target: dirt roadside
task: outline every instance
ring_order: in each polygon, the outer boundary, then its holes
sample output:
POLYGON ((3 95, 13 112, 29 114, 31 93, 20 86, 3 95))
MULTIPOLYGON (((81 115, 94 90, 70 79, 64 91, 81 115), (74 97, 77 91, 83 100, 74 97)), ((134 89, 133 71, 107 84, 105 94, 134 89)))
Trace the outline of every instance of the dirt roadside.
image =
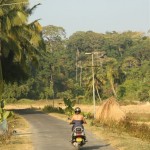
POLYGON ((13 126, 13 127, 16 132, 16 133, 13 134, 9 140, 7 140, 5 144, 0 143, 0 149, 5 150, 33 150, 33 148, 30 136, 30 128, 28 123, 25 119, 18 115, 15 115, 14 119, 11 120, 14 120, 9 123, 9 124, 13 126))
MULTIPOLYGON (((132 137, 129 135, 125 133, 120 133, 120 134, 108 131, 103 128, 96 127, 90 126, 90 121, 89 121, 87 126, 85 127, 94 133, 96 137, 109 142, 113 145, 113 147, 117 149, 118 150, 149 150, 150 148, 150 143, 137 138, 132 137)), ((138 105, 133 105, 121 106, 121 107, 127 114, 128 112, 135 113, 150 113, 150 104, 140 104, 138 105)), ((7 108, 13 108, 18 109, 23 108, 21 109, 28 108, 42 108, 46 105, 52 105, 52 101, 42 102, 44 101, 37 101, 39 102, 28 104, 22 104, 8 105, 7 108)), ((92 112, 93 110, 93 106, 87 105, 75 105, 81 107, 82 110, 86 112, 92 112)), ((59 114, 49 114, 55 116, 53 117, 58 117, 58 119, 63 119, 66 121, 67 117, 59 114)), ((57 103, 55 103, 55 107, 60 107, 64 108, 64 106, 62 102, 57 101, 57 103)))

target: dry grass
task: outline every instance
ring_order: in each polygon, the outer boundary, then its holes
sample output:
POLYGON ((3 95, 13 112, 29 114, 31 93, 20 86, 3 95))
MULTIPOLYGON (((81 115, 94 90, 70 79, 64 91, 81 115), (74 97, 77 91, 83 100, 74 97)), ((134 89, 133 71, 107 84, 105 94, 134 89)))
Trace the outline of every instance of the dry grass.
MULTIPOLYGON (((38 108, 42 109, 46 106, 49 105, 53 106, 53 101, 51 100, 35 100, 37 101, 29 100, 23 100, 25 99, 18 101, 17 103, 11 104, 7 104, 5 108, 8 109, 18 109, 33 108, 38 108)), ((65 106, 63 101, 58 99, 58 100, 56 99, 54 103, 54 106, 57 107, 62 107, 64 108, 65 106)))
MULTIPOLYGON (((46 105, 53 105, 53 101, 51 100, 38 100, 34 101, 28 100, 22 99, 24 100, 20 100, 18 103, 12 104, 8 104, 6 107, 7 109, 12 108, 18 109, 23 108, 27 108, 31 107, 42 108, 46 105)), ((126 113, 145 113, 150 114, 150 103, 140 103, 142 104, 131 105, 121 106, 121 109, 126 113)), ((77 104, 75 105, 81 107, 84 112, 93 112, 93 105, 79 104, 77 104)), ((59 99, 55 99, 54 102, 55 107, 60 107, 64 108, 65 107, 64 104, 63 100, 59 99)), ((99 106, 100 105, 96 106, 96 109, 100 108, 99 107, 99 106)))
POLYGON ((110 98, 103 102, 103 104, 99 106, 99 108, 96 113, 96 119, 99 120, 104 121, 102 122, 115 121, 119 121, 125 118, 125 114, 120 107, 119 103, 117 103, 116 99, 113 97, 110 98))
POLYGON ((128 112, 133 113, 141 113, 139 114, 144 113, 150 114, 150 103, 141 103, 143 104, 133 105, 121 106, 121 108, 125 111, 123 112, 130 113, 128 112))
POLYGON ((127 116, 131 116, 129 117, 132 118, 133 121, 137 122, 141 122, 150 123, 150 114, 146 113, 127 113, 127 116))
POLYGON ((29 126, 27 122, 21 117, 17 115, 15 115, 14 119, 11 119, 9 123, 11 126, 11 128, 15 128, 13 129, 17 131, 17 133, 11 136, 9 140, 8 138, 3 144, 1 142, 0 146, 0 149, 5 150, 31 150, 33 149, 30 137, 28 133, 29 133, 29 126))

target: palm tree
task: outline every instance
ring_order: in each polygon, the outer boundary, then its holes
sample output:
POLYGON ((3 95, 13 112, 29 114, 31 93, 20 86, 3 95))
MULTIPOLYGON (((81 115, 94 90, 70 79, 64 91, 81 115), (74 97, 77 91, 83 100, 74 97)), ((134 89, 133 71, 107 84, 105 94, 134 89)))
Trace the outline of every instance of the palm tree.
MULTIPOLYGON (((0 95, 2 94, 3 88, 3 75, 1 63, 3 63, 3 60, 9 57, 10 53, 13 56, 12 63, 18 63, 24 67, 24 69, 26 65, 26 61, 31 62, 37 62, 37 54, 39 54, 39 49, 42 45, 43 47, 43 42, 41 32, 41 27, 37 20, 29 24, 28 22, 28 18, 32 13, 32 12, 37 5, 30 9, 29 10, 28 4, 22 4, 18 5, 14 5, 0 6, 0 86, 0 95)), ((10 0, 0 1, 0 5, 7 4, 5 3, 9 4, 11 2, 9 1, 10 0)), ((20 0, 14 0, 13 3, 17 2, 17 3, 22 1, 20 0)), ((25 0, 26 3, 29 0, 25 0)))
POLYGON ((108 58, 108 63, 106 68, 107 78, 109 82, 114 96, 117 97, 117 95, 114 85, 115 77, 117 77, 118 73, 117 63, 116 59, 110 58, 109 60, 108 58))

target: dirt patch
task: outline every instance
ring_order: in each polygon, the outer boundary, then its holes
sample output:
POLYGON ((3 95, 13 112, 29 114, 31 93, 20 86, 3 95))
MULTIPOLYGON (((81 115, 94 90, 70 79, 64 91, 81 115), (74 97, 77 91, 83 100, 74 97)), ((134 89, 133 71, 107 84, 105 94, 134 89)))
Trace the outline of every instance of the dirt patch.
POLYGON ((15 118, 13 119, 11 123, 13 124, 14 128, 14 129, 16 132, 16 134, 15 132, 7 142, 6 140, 6 144, 0 144, 0 149, 5 150, 33 150, 32 143, 30 138, 30 134, 29 134, 30 132, 29 125, 23 118, 18 115, 15 115, 15 118))

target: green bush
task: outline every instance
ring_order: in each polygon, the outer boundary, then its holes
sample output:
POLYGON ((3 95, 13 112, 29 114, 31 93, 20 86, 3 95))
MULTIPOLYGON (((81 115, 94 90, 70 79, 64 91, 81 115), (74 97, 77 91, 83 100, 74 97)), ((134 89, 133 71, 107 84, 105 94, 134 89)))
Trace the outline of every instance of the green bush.
POLYGON ((73 116, 74 111, 73 107, 75 106, 76 102, 76 100, 71 100, 67 98, 64 98, 64 103, 66 107, 65 110, 65 114, 69 116, 69 118, 72 114, 73 116))
POLYGON ((69 98, 69 99, 73 97, 71 90, 67 90, 69 91, 61 92, 57 93, 57 97, 60 98, 69 98))
POLYGON ((148 90, 144 90, 144 89, 138 93, 138 98, 139 96, 140 101, 150 101, 150 94, 149 96, 148 90))
POLYGON ((91 112, 85 113, 87 112, 82 112, 82 115, 87 119, 93 119, 94 117, 94 116, 91 112))
POLYGON ((54 113, 52 112, 64 114, 64 110, 62 108, 58 107, 54 107, 50 105, 46 105, 42 110, 47 113, 54 113))

